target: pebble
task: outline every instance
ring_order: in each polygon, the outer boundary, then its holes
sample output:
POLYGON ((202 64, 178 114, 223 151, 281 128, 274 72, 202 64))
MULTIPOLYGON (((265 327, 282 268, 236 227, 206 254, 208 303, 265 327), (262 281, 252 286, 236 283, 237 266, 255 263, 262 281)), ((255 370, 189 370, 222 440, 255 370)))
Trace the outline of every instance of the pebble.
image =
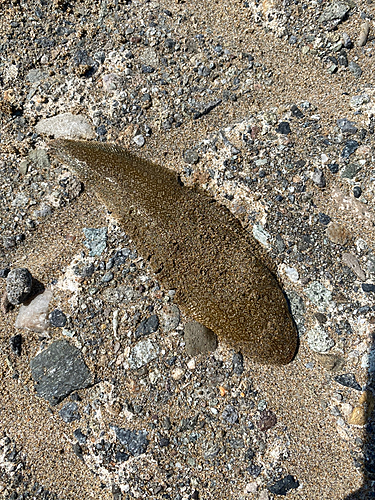
POLYGON ((162 329, 166 334, 176 329, 179 324, 180 320, 180 312, 178 307, 174 304, 165 304, 160 314, 160 325, 162 329))
POLYGON ((276 132, 280 134, 287 135, 291 133, 291 130, 289 122, 284 121, 279 123, 276 129, 276 132))
POLYGON ((11 337, 9 341, 10 347, 12 352, 17 356, 21 356, 22 340, 22 336, 19 334, 16 335, 11 337))
POLYGON ((48 307, 53 295, 51 289, 46 289, 44 292, 36 296, 26 305, 21 305, 15 323, 15 327, 19 329, 24 329, 40 333, 44 332, 48 329, 49 323, 47 319, 48 307))
POLYGON ((69 402, 71 403, 67 403, 59 412, 59 415, 65 423, 70 423, 76 420, 80 420, 81 416, 78 411, 78 405, 74 402, 69 402))
POLYGON ((320 326, 316 326, 316 327, 310 330, 307 335, 307 342, 310 348, 314 351, 320 353, 324 353, 330 350, 335 344, 334 339, 330 338, 326 330, 320 326))
POLYGON ((85 235, 86 239, 83 244, 89 249, 89 256, 91 257, 100 256, 106 248, 107 242, 107 228, 84 228, 83 231, 85 235))
POLYGON ((185 325, 184 332, 185 350, 189 356, 195 356, 201 353, 207 353, 216 350, 218 344, 217 337, 214 332, 196 321, 191 321, 193 322, 189 322, 185 325))
POLYGON ((95 134, 94 129, 89 120, 84 115, 76 115, 69 113, 63 113, 53 117, 40 120, 35 127, 38 134, 45 135, 50 137, 76 139, 91 139, 95 138, 95 134))
POLYGON ((353 194, 355 198, 360 198, 360 197, 362 194, 362 190, 360 186, 355 186, 353 189, 353 194))
POLYGON ((337 124, 343 133, 351 134, 355 134, 358 130, 358 129, 355 123, 351 121, 346 118, 342 118, 337 120, 337 124))
POLYGON ((234 406, 230 405, 227 405, 224 409, 222 413, 222 420, 230 424, 234 424, 239 422, 239 416, 237 411, 234 406))
POLYGON ((361 386, 359 384, 356 379, 355 375, 352 373, 349 373, 340 375, 334 377, 334 380, 341 385, 347 387, 360 391, 362 390, 361 386))
POLYGON ((144 146, 145 142, 145 137, 144 139, 143 135, 137 135, 133 137, 133 142, 139 147, 140 147, 144 146))
POLYGON ((362 286, 362 290, 366 293, 371 293, 369 292, 375 293, 375 284, 367 283, 363 283, 362 286))
POLYGON ((38 149, 40 148, 33 150, 29 152, 28 158, 34 165, 39 171, 41 171, 45 169, 49 169, 50 165, 50 162, 49 157, 45 149, 38 149))
POLYGON ((157 331, 159 327, 159 320, 158 316, 155 314, 141 321, 140 325, 136 328, 135 335, 136 338, 138 338, 145 335, 148 335, 157 331))
POLYGON ((365 46, 367 41, 370 29, 370 25, 368 20, 366 20, 362 25, 361 27, 359 36, 357 40, 357 45, 358 47, 362 47, 365 46))
POLYGON ((336 244, 343 246, 347 243, 349 236, 347 230, 341 225, 337 223, 333 222, 331 222, 328 226, 326 232, 327 236, 329 240, 336 244))
POLYGON ((127 451, 133 456, 138 456, 145 453, 149 444, 149 440, 147 438, 147 431, 143 430, 136 431, 122 428, 112 425, 111 428, 115 431, 116 437, 121 444, 126 447, 127 451))
POLYGON ((263 410, 260 415, 260 419, 257 422, 257 426, 260 430, 264 432, 275 426, 277 423, 277 418, 275 414, 272 411, 268 410, 263 410))
POLYGON ((266 248, 269 248, 269 241, 271 236, 264 228, 261 224, 254 224, 253 226, 252 233, 254 238, 266 248))
POLYGON ((321 169, 315 169, 315 170, 312 175, 312 180, 317 187, 323 188, 326 186, 326 182, 325 178, 324 173, 321 169))
POLYGON ((345 364, 345 359, 339 355, 337 354, 332 353, 324 354, 317 353, 313 356, 316 358, 320 365, 328 371, 330 371, 335 372, 340 371, 344 368, 345 364))
POLYGON ((93 378, 84 361, 80 350, 75 347, 65 340, 59 340, 54 342, 30 361, 31 372, 35 383, 35 389, 38 395, 49 402, 53 406, 57 404, 74 391, 88 387, 92 384, 93 378))
POLYGON ((359 399, 357 406, 353 410, 351 414, 348 419, 348 423, 351 425, 365 426, 373 412, 375 405, 375 401, 374 396, 371 391, 367 390, 362 393, 359 399))
POLYGON ((128 362, 131 369, 138 369, 143 366, 147 364, 158 357, 159 351, 159 346, 153 342, 149 338, 138 342, 132 349, 129 358, 128 362))
POLYGON ((356 175, 361 169, 361 166, 357 164, 353 163, 349 163, 351 164, 346 165, 343 170, 341 174, 341 176, 342 178, 353 179, 356 175))
POLYGON ((299 274, 297 270, 295 268, 291 267, 285 267, 285 269, 284 270, 286 275, 292 282, 297 283, 299 279, 299 274))
POLYGON ((323 225, 327 225, 331 222, 331 218, 326 214, 320 212, 318 215, 319 219, 319 222, 323 225))
POLYGON ((9 272, 6 278, 6 290, 8 301, 13 305, 18 305, 25 301, 29 296, 31 292, 32 288, 33 279, 31 274, 29 270, 25 268, 17 268, 9 272))
POLYGON ((319 312, 324 312, 330 305, 332 301, 332 293, 327 289, 318 281, 313 281, 305 290, 305 292, 308 297, 318 308, 319 312))
POLYGON ((199 156, 197 152, 193 150, 186 150, 183 155, 184 161, 189 164, 197 164, 199 160, 199 156))
POLYGON ((54 309, 49 315, 49 321, 52 326, 57 327, 64 327, 66 324, 67 320, 66 316, 62 311, 58 309, 54 309))
POLYGON ((244 372, 244 361, 242 353, 238 352, 239 353, 235 353, 232 358, 232 368, 234 373, 239 376, 244 372))
POLYGON ((363 71, 359 65, 355 62, 354 61, 350 61, 348 65, 348 67, 349 69, 356 78, 360 78, 363 72, 363 71))
POLYGON ((299 486, 299 482, 292 475, 288 475, 283 478, 277 481, 273 484, 269 486, 268 485, 268 490, 272 493, 276 495, 279 495, 284 496, 292 489, 297 489, 299 486))
POLYGON ((365 281, 366 279, 366 275, 364 271, 361 268, 360 264, 358 260, 353 254, 346 252, 342 254, 342 260, 343 264, 350 268, 354 273, 361 281, 365 281))
POLYGON ((345 145, 342 151, 341 155, 344 159, 348 158, 358 149, 359 145, 359 144, 357 141, 353 140, 348 140, 345 145))

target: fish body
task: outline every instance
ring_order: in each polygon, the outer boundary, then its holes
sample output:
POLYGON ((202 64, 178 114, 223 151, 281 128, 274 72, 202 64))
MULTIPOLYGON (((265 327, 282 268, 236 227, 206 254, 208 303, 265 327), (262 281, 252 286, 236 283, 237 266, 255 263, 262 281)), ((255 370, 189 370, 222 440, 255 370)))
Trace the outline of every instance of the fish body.
POLYGON ((163 285, 176 290, 175 300, 187 314, 215 332, 221 340, 261 363, 281 365, 291 361, 296 353, 298 335, 283 292, 275 276, 254 254, 254 243, 238 221, 227 208, 219 204, 203 191, 186 187, 181 182, 177 174, 169 169, 140 158, 115 145, 84 141, 56 140, 50 144, 50 152, 68 165, 93 193, 98 196, 126 230, 163 285))

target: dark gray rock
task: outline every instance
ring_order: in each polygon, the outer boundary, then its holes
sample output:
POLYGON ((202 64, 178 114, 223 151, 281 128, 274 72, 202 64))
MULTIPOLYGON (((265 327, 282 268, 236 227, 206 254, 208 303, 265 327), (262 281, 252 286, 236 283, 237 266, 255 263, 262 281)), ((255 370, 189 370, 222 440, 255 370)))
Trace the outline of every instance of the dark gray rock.
POLYGON ((312 176, 312 180, 314 183, 316 185, 321 188, 323 188, 326 186, 326 182, 323 171, 320 169, 318 169, 316 168, 312 176))
POLYGON ((292 475, 288 475, 273 484, 268 486, 268 490, 272 493, 276 495, 285 496, 290 489, 295 489, 299 487, 299 482, 292 475))
POLYGON ((346 143, 342 152, 341 155, 343 158, 347 158, 355 152, 359 146, 359 144, 357 141, 353 140, 348 140, 346 143))
POLYGON ((217 337, 213 331, 209 329, 197 322, 193 321, 186 324, 184 332, 185 348, 188 355, 194 356, 200 353, 205 353, 213 351, 217 348, 217 337))
POLYGON ((343 133, 351 134, 355 134, 358 130, 355 123, 351 121, 350 122, 347 118, 337 119, 337 124, 343 133))
POLYGON ((353 163, 349 163, 351 164, 346 165, 343 170, 341 174, 341 176, 342 178, 353 179, 356 175, 361 169, 361 166, 357 164, 353 163))
POLYGON ((85 444, 87 440, 87 436, 82 432, 80 428, 77 428, 79 429, 74 430, 73 434, 74 436, 77 440, 79 444, 85 444))
POLYGON ((80 420, 81 416, 78 411, 78 406, 75 402, 70 402, 65 405, 59 412, 59 414, 62 419, 65 423, 69 423, 74 421, 76 420, 80 420))
POLYGON ((28 269, 24 268, 13 269, 7 276, 6 281, 6 289, 8 301, 12 304, 15 305, 21 304, 30 294, 32 289, 32 276, 28 269))
POLYGON ((147 335, 151 333, 156 332, 159 326, 159 320, 157 315, 155 314, 141 321, 140 325, 136 328, 135 334, 136 338, 138 338, 142 336, 147 335))
POLYGON ((79 389, 85 388, 93 383, 93 378, 82 358, 81 351, 65 340, 61 340, 53 343, 46 349, 32 359, 30 363, 32 375, 36 384, 35 388, 38 395, 48 401, 52 405, 56 405, 72 392, 79 389))
POLYGON ((276 130, 276 132, 280 134, 287 135, 291 133, 291 130, 289 122, 284 121, 286 122, 280 122, 277 127, 276 130))
POLYGON ((117 438, 123 446, 125 446, 130 454, 134 456, 138 456, 146 452, 149 442, 147 438, 147 433, 145 430, 135 431, 118 427, 113 425, 112 428, 115 432, 117 438))
POLYGON ((244 371, 243 357, 242 353, 239 352, 234 354, 232 359, 233 371, 236 375, 241 375, 244 371))
POLYGON ((359 384, 356 379, 354 374, 350 373, 346 373, 348 374, 344 374, 334 377, 334 380, 341 385, 347 387, 360 391, 362 390, 361 386, 359 384))
POLYGON ((67 320, 66 316, 62 311, 58 309, 54 309, 49 315, 49 320, 51 325, 55 327, 64 327, 66 324, 67 320))
POLYGON ((22 337, 21 334, 17 334, 17 335, 11 337, 9 341, 10 347, 12 351, 15 355, 20 356, 21 354, 22 341, 22 337))

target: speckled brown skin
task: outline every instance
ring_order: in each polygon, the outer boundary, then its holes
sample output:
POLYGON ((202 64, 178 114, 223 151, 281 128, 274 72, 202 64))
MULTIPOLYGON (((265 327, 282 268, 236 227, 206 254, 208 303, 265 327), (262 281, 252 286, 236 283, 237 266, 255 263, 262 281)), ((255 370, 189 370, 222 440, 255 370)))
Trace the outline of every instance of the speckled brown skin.
POLYGON ((297 348, 297 333, 281 288, 272 273, 253 255, 251 239, 239 222, 228 210, 200 190, 191 189, 182 185, 177 174, 163 167, 144 160, 115 145, 81 141, 57 140, 50 144, 51 153, 70 166, 93 193, 102 199, 134 241, 143 257, 148 260, 161 283, 166 287, 176 289, 176 301, 186 313, 212 330, 226 343, 237 348, 258 362, 281 365, 292 361, 297 348))

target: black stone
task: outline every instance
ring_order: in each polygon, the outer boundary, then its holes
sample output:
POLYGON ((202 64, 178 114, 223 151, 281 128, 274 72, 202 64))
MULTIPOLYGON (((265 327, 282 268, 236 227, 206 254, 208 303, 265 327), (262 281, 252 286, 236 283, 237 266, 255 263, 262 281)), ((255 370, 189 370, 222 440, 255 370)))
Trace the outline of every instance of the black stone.
POLYGON ((53 343, 46 349, 30 361, 32 376, 36 384, 35 388, 38 395, 48 401, 52 405, 56 405, 71 393, 76 390, 88 387, 92 384, 93 380, 92 376, 83 360, 80 350, 75 347, 65 340, 61 340, 53 343))
POLYGON ((101 125, 97 127, 96 132, 99 136, 103 136, 107 134, 107 130, 105 126, 103 125, 101 125))
POLYGON ((375 286, 374 284, 364 283, 362 285, 362 290, 367 293, 371 292, 375 292, 375 286))
POLYGON ((291 133, 290 125, 289 122, 280 122, 277 127, 275 132, 286 135, 291 133))
POLYGON ((49 318, 50 324, 55 327, 63 327, 66 325, 67 319, 65 315, 62 311, 58 309, 55 309, 50 313, 49 318))
POLYGON ((329 216, 323 213, 319 213, 318 218, 319 216, 319 222, 324 225, 328 225, 330 223, 331 219, 329 216))
POLYGON ((362 390, 361 386, 359 384, 356 379, 354 374, 350 373, 346 374, 344 374, 334 377, 334 380, 341 385, 350 388, 360 391, 362 390))
POLYGON ((353 189, 353 194, 355 198, 359 198, 361 196, 362 192, 362 190, 360 186, 355 186, 353 189))
POLYGON ((245 459, 249 461, 252 461, 255 455, 254 451, 250 448, 248 448, 245 453, 245 459))
POLYGON ((285 496, 289 490, 298 488, 299 487, 299 483, 292 475, 288 475, 281 479, 282 480, 277 481, 272 485, 268 486, 268 490, 272 493, 276 495, 278 495, 285 496))
POLYGON ((0 269, 0 278, 6 278, 8 275, 10 271, 10 269, 8 268, 3 268, 5 269, 0 269))
POLYGON ((335 163, 328 165, 329 170, 333 173, 335 174, 336 173, 339 171, 339 165, 335 163))
POLYGON ((9 343, 10 343, 10 347, 12 351, 12 352, 18 356, 22 355, 21 354, 22 337, 21 334, 17 334, 17 335, 11 337, 9 343))
POLYGON ((159 446, 161 447, 165 447, 169 446, 170 442, 169 438, 163 437, 159 440, 159 446))
POLYGON ((291 108, 292 115, 298 118, 303 118, 304 116, 304 115, 300 109, 295 105, 294 104, 291 108))
POLYGON ((156 332, 159 326, 159 320, 157 315, 155 314, 146 319, 143 320, 137 328, 135 332, 136 339, 137 338, 141 337, 139 336, 147 335, 151 333, 156 332))

